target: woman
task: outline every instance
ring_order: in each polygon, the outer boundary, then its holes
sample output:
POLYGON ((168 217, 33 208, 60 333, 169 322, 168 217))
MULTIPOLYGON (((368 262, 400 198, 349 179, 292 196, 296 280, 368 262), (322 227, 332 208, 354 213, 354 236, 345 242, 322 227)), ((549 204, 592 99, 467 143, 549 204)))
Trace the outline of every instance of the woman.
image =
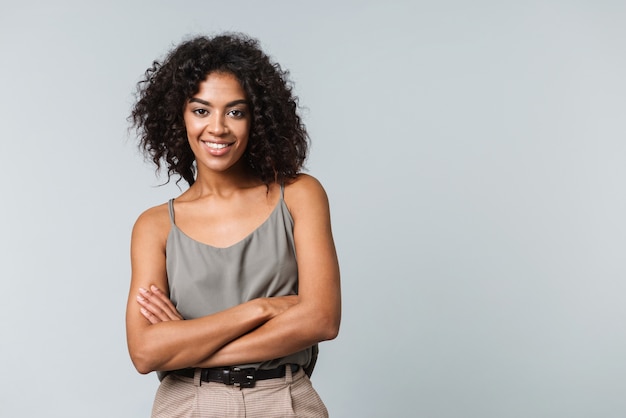
POLYGON ((138 86, 138 99, 130 117, 140 136, 141 145, 158 168, 166 165, 169 177, 178 176, 190 185, 179 197, 141 213, 133 229, 131 248, 132 276, 127 309, 127 340, 132 361, 140 373, 158 372, 161 382, 152 411, 154 417, 224 416, 327 416, 326 409, 306 375, 315 358, 316 343, 337 337, 340 320, 339 269, 331 231, 327 196, 316 178, 299 173, 307 153, 307 134, 297 113, 297 104, 284 71, 261 51, 256 41, 242 35, 223 35, 211 38, 199 37, 177 46, 161 63, 155 62, 138 86))

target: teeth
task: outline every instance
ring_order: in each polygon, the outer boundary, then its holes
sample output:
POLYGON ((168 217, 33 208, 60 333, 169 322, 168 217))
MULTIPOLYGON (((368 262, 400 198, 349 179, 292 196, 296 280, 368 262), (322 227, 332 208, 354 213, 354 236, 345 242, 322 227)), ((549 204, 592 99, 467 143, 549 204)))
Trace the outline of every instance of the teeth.
POLYGON ((209 148, 216 149, 222 149, 227 147, 229 145, 227 144, 216 143, 208 142, 204 142, 209 148))

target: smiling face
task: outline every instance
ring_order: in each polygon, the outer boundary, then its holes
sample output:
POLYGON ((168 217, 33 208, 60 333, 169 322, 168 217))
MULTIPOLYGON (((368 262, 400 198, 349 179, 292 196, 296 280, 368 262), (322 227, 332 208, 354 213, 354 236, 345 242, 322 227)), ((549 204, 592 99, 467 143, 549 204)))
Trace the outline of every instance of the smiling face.
POLYGON ((241 158, 247 146, 251 122, 250 109, 245 93, 236 77, 227 73, 210 73, 204 81, 200 83, 198 92, 186 102, 183 114, 184 121, 190 146, 195 156, 198 167, 198 175, 202 175, 206 170, 216 172, 224 172, 243 168, 243 162, 241 158))

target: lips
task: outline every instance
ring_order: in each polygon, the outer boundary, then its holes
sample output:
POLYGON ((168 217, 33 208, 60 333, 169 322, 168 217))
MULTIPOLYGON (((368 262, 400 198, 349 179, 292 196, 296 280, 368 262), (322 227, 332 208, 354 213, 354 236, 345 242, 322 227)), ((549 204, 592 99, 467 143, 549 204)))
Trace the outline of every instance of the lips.
POLYGON ((217 142, 206 140, 200 140, 207 153, 215 157, 220 157, 229 154, 232 147, 234 146, 235 142, 217 142))
POLYGON ((223 149, 232 145, 232 143, 221 143, 206 141, 202 141, 207 147, 211 149, 218 150, 223 149))

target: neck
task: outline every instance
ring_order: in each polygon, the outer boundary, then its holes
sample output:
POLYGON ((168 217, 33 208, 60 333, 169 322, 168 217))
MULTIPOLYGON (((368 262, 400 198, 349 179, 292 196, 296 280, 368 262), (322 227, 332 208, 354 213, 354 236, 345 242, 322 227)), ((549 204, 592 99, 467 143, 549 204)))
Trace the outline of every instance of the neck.
POLYGON ((217 172, 199 168, 196 180, 189 190, 193 194, 199 197, 211 195, 228 196, 240 190, 258 186, 263 183, 255 176, 247 166, 241 166, 234 167, 224 172, 217 172))

